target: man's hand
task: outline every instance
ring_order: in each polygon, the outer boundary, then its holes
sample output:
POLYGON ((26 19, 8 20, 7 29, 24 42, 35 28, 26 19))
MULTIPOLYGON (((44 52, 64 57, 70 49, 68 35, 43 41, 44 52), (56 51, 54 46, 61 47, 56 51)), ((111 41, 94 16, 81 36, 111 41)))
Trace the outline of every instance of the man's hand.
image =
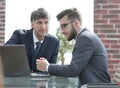
POLYGON ((120 87, 120 65, 119 63, 115 73, 112 81, 115 83, 117 83, 120 87))
POLYGON ((46 71, 46 67, 50 64, 49 63, 45 58, 39 58, 41 59, 37 59, 36 62, 37 69, 41 71, 46 71))

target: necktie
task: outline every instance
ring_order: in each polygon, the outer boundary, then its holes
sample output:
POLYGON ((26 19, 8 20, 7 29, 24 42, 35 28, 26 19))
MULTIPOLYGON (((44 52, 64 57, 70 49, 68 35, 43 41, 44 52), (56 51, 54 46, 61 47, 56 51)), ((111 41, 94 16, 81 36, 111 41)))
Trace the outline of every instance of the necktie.
POLYGON ((35 57, 36 57, 39 51, 41 46, 41 42, 36 42, 36 47, 34 51, 35 55, 35 57))
POLYGON ((36 48, 34 50, 34 58, 32 60, 32 70, 33 72, 36 71, 36 59, 38 59, 37 56, 41 46, 41 42, 36 42, 35 45, 36 43, 36 48))

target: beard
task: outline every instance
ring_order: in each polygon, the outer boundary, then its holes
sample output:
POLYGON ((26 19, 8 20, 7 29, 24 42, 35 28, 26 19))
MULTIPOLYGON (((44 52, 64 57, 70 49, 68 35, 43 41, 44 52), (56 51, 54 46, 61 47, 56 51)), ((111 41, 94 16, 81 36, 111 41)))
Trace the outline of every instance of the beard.
POLYGON ((75 39, 77 35, 77 31, 76 31, 74 26, 72 24, 72 26, 69 37, 67 40, 70 41, 73 39, 75 39))

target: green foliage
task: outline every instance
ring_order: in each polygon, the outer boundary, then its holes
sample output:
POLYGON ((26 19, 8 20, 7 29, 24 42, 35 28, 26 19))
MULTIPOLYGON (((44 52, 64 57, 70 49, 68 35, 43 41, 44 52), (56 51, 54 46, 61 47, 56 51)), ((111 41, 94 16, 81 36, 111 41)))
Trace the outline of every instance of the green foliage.
POLYGON ((67 40, 63 34, 61 32, 59 27, 57 30, 56 37, 57 35, 57 37, 60 41, 60 47, 59 51, 58 58, 57 62, 61 61, 63 66, 64 64, 64 59, 65 61, 64 54, 68 52, 71 53, 73 49, 74 45, 74 41, 67 41, 67 40))

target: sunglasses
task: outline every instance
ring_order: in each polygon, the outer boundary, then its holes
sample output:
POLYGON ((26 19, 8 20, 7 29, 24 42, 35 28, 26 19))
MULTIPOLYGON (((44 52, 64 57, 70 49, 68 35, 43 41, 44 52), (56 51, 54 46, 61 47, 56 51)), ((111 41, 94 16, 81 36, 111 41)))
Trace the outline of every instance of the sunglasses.
POLYGON ((61 29, 64 30, 66 26, 74 22, 75 21, 70 21, 70 22, 60 25, 61 29))

